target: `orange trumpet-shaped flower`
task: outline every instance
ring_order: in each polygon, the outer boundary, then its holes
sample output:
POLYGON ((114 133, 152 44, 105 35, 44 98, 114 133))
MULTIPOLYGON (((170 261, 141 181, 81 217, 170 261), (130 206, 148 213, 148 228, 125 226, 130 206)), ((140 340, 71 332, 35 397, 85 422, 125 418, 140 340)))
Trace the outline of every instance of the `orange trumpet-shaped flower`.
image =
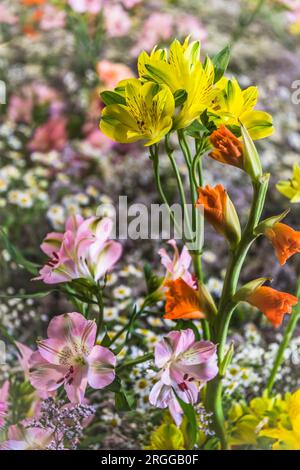
POLYGON ((208 155, 215 160, 221 163, 227 164, 243 169, 243 146, 240 140, 228 129, 223 125, 220 128, 213 132, 210 137, 210 141, 214 147, 214 150, 208 155))
POLYGON ((265 236, 270 240, 273 245, 278 259, 281 265, 284 265, 289 258, 296 253, 300 252, 300 231, 296 231, 287 225, 279 222, 277 222, 271 227, 266 228, 264 232, 265 236))
POLYGON ((280 326, 283 320, 285 314, 290 314, 292 311, 292 307, 298 303, 298 298, 291 294, 283 292, 278 291, 270 287, 266 286, 262 286, 257 288, 252 292, 248 296, 245 300, 252 305, 260 310, 273 324, 276 327, 280 326))
POLYGON ((241 230, 239 220, 234 206, 225 190, 221 184, 218 184, 214 189, 208 185, 204 188, 198 188, 198 199, 196 203, 196 207, 203 206, 205 219, 220 233, 225 236, 232 245, 234 245, 239 242, 241 235, 241 230))
POLYGON ((166 292, 166 301, 164 318, 173 320, 186 319, 201 319, 206 317, 203 306, 199 296, 199 292, 191 287, 181 278, 174 281, 166 281, 164 285, 169 289, 166 292))

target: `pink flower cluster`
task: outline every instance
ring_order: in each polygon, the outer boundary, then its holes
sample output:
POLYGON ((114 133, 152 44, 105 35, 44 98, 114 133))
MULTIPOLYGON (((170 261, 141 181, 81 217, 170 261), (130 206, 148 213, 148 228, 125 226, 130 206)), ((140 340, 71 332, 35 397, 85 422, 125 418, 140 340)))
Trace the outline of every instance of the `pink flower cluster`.
POLYGON ((187 329, 179 331, 172 331, 163 338, 155 347, 155 365, 159 369, 157 382, 152 389, 149 398, 151 404, 159 408, 168 408, 176 424, 179 426, 182 420, 183 411, 180 405, 178 398, 186 403, 193 404, 197 404, 200 388, 207 382, 213 379, 218 374, 216 346, 209 341, 195 341, 195 336, 193 330, 187 329))
POLYGON ((121 256, 122 250, 121 244, 109 239, 112 229, 113 223, 111 219, 107 218, 100 219, 96 217, 92 217, 85 220, 80 216, 71 216, 66 222, 64 233, 53 232, 48 234, 41 245, 41 249, 48 255, 50 259, 40 271, 40 276, 37 278, 48 284, 52 284, 64 282, 68 282, 74 279, 83 278, 97 282, 111 269, 121 256))
POLYGON ((146 20, 143 26, 142 31, 135 45, 131 51, 132 55, 136 56, 143 50, 151 50, 154 46, 162 41, 167 41, 175 31, 177 35, 184 37, 187 30, 195 40, 196 39, 203 41, 207 36, 206 31, 200 21, 190 14, 180 15, 180 17, 174 17, 168 13, 160 12, 153 12, 146 20))

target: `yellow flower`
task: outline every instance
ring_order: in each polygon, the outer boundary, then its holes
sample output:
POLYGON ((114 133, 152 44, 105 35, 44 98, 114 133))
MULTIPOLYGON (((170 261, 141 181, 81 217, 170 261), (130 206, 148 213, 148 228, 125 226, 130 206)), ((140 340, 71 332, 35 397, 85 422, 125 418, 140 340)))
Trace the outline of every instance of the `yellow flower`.
POLYGON ((214 96, 214 67, 211 60, 208 57, 204 65, 200 62, 200 45, 199 41, 189 42, 189 37, 181 44, 178 40, 174 40, 170 47, 168 56, 163 50, 153 50, 149 57, 144 51, 140 56, 138 62, 138 68, 141 79, 152 80, 159 84, 164 84, 168 86, 172 93, 176 96, 176 92, 186 92, 181 108, 174 121, 174 127, 178 129, 186 127, 196 119, 209 107, 214 96))
POLYGON ((243 402, 233 404, 228 413, 227 427, 229 436, 230 444, 234 446, 250 445, 258 447, 258 438, 263 435, 259 432, 267 426, 278 424, 279 419, 284 420, 286 415, 286 402, 278 395, 269 399, 266 393, 261 397, 257 397, 251 400, 248 406, 243 402))
POLYGON ((291 179, 287 181, 283 180, 278 182, 276 186, 277 190, 282 194, 288 198, 293 203, 295 203, 300 202, 300 166, 296 164, 295 163, 293 170, 293 175, 291 179))
POLYGON ((122 143, 128 143, 137 141, 141 139, 146 139, 145 146, 149 146, 160 141, 172 128, 175 105, 173 96, 169 88, 163 85, 159 86, 152 82, 143 83, 137 79, 129 79, 121 82, 114 93, 114 99, 119 101, 105 107, 103 111, 100 124, 100 128, 103 133, 113 140, 122 143))
POLYGON ((210 111, 219 117, 215 118, 219 125, 224 124, 227 126, 240 127, 241 123, 246 127, 252 139, 255 140, 263 138, 272 134, 274 130, 272 123, 272 119, 271 115, 263 111, 253 109, 257 103, 258 97, 258 91, 257 87, 251 86, 244 90, 241 89, 236 79, 230 80, 224 77, 217 84, 220 93, 216 93, 210 111))
POLYGON ((296 35, 300 35, 300 19, 297 21, 296 21, 290 25, 289 29, 291 33, 291 34, 296 35))
POLYGON ((169 423, 164 423, 157 428, 151 435, 150 440, 150 445, 144 448, 150 450, 185 450, 184 441, 184 437, 182 432, 175 424, 169 423))
POLYGON ((293 394, 287 397, 287 411, 288 421, 281 422, 275 427, 269 427, 264 429, 260 432, 260 436, 268 437, 277 440, 272 446, 273 450, 300 450, 300 389, 293 394))

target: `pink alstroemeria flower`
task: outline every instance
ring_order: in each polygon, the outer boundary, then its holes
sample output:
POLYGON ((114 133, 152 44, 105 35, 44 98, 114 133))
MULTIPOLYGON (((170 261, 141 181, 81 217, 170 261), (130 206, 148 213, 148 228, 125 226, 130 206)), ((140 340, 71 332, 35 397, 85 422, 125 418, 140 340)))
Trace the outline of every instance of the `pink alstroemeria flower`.
POLYGON ((53 430, 49 429, 32 428, 28 428, 21 426, 19 424, 10 426, 8 432, 8 440, 4 442, 2 446, 2 450, 45 450, 52 440, 53 430))
POLYGON ((167 271, 165 278, 165 280, 175 280, 181 278, 191 287, 194 288, 196 287, 195 282, 192 275, 189 271, 189 269, 192 259, 190 255, 186 246, 184 246, 180 254, 179 253, 176 243, 173 239, 168 241, 168 244, 171 245, 174 250, 174 255, 172 260, 164 248, 160 249, 158 253, 161 257, 161 262, 167 271))
POLYGON ((38 350, 30 357, 30 382, 37 390, 54 391, 63 384, 70 402, 83 402, 85 391, 88 383, 92 388, 99 389, 104 388, 114 380, 116 359, 113 353, 107 348, 95 344, 96 334, 96 323, 85 319, 82 315, 76 312, 55 316, 49 323, 47 334, 49 339, 38 341, 38 350))
POLYGON ((151 404, 162 409, 168 407, 177 425, 181 422, 180 406, 177 397, 187 403, 193 404, 197 403, 200 388, 207 382, 213 379, 218 374, 216 347, 214 344, 208 341, 195 341, 195 336, 192 329, 177 331, 172 331, 161 340, 155 347, 155 364, 157 368, 161 369, 158 375, 159 380, 151 390, 149 398, 151 404))
POLYGON ((0 429, 4 426, 6 418, 6 416, 8 408, 8 400, 9 386, 9 382, 8 380, 4 382, 4 383, 0 389, 0 429))
POLYGON ((92 217, 85 220, 80 216, 72 216, 67 220, 64 233, 53 232, 48 234, 44 240, 41 246, 42 251, 49 256, 49 260, 46 264, 40 271, 40 276, 35 279, 40 279, 49 284, 68 282, 74 279, 83 278, 97 282, 102 277, 111 269, 121 256, 122 250, 121 244, 109 239, 110 234, 112 230, 113 222, 108 218, 100 219, 96 217, 92 217))

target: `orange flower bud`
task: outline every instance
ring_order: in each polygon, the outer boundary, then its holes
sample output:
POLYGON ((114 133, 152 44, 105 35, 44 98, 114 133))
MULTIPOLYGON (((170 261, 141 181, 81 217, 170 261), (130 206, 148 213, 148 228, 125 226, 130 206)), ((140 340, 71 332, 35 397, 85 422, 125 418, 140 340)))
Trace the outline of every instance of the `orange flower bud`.
POLYGON ((213 132, 210 137, 210 141, 214 147, 214 150, 208 155, 211 157, 221 163, 228 164, 239 168, 244 170, 243 159, 243 146, 240 140, 228 129, 223 125, 220 128, 213 132))
POLYGON ((214 189, 208 185, 204 188, 198 188, 198 199, 196 203, 196 207, 202 205, 204 209, 204 214, 205 218, 215 229, 217 231, 226 237, 230 244, 234 246, 240 241, 241 235, 241 230, 239 220, 234 206, 225 190, 221 184, 218 184, 214 189))
POLYGON ((245 300, 250 304, 259 309, 273 324, 276 327, 280 326, 283 320, 285 314, 290 314, 292 311, 292 307, 298 303, 298 298, 288 293, 278 291, 270 287, 266 286, 262 286, 257 288, 252 292, 248 296, 245 300))
POLYGON ((173 320, 186 319, 202 319, 206 317, 202 303, 200 300, 199 292, 188 285, 183 279, 179 278, 174 281, 170 280, 165 282, 165 286, 169 289, 166 292, 166 301, 164 318, 173 320))
POLYGON ((287 225, 279 222, 277 222, 271 227, 266 227, 264 233, 266 237, 270 240, 273 245, 278 259, 281 265, 284 265, 289 258, 296 253, 300 252, 300 231, 296 231, 287 225))

